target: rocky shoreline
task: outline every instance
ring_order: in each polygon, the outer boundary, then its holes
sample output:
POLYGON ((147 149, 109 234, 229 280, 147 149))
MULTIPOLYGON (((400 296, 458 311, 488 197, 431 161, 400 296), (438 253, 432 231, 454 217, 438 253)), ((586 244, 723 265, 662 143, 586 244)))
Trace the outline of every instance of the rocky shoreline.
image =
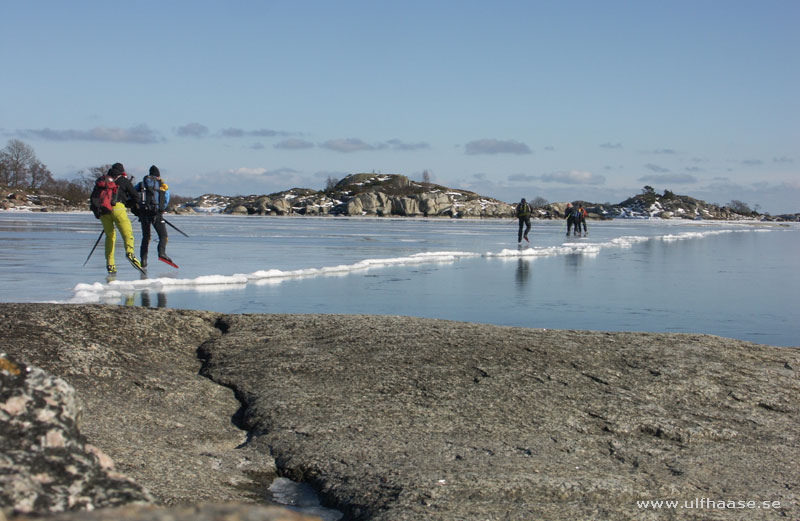
MULTIPOLYGON (((0 304, 0 368, 6 393, 31 372, 19 370, 32 365, 67 382, 83 405, 75 424, 90 456, 100 468, 97 472, 139 492, 119 502, 75 503, 70 508, 98 509, 89 518, 85 511, 61 514, 53 519, 209 519, 224 509, 231 519, 304 519, 266 502, 266 489, 277 474, 313 485, 327 504, 345 513, 345 519, 383 520, 548 519, 790 519, 798 517, 800 450, 800 351, 702 335, 536 330, 391 316, 291 315, 234 315, 197 311, 76 305, 0 304), (657 511, 637 507, 637 501, 664 499, 690 501, 696 498, 779 502, 775 509, 657 511)), ((36 444, 11 427, 25 414, 20 405, 47 403, 18 397, 0 396, 0 442, 28 448, 3 452, 25 460, 36 444)), ((6 516, 47 514, 55 503, 30 500, 22 509, 8 498, 8 477, 23 470, 7 457, 0 460, 1 507, 6 516)), ((49 466, 30 470, 31 483, 47 484, 66 455, 48 451, 49 466)), ((51 415, 37 411, 38 420, 52 421, 51 415)))
MULTIPOLYGON (((171 205, 170 211, 177 213, 226 214, 264 216, 341 216, 455 218, 514 218, 516 203, 507 203, 472 192, 429 183, 412 181, 404 175, 354 174, 345 177, 333 186, 321 191, 304 188, 294 188, 267 195, 232 196, 213 194, 206 194, 183 203, 171 205)), ((617 218, 646 218, 733 221, 753 221, 800 222, 800 213, 776 215, 761 214, 746 208, 734 208, 712 204, 684 195, 677 195, 667 190, 661 195, 650 189, 617 204, 582 201, 571 201, 585 206, 588 219, 599 220, 617 218)), ((57 211, 88 210, 88 203, 77 206, 60 197, 38 191, 34 193, 0 186, 0 193, 8 194, 0 199, 0 210, 57 211)), ((532 218, 537 219, 561 219, 565 216, 567 202, 528 201, 534 203, 532 218)))

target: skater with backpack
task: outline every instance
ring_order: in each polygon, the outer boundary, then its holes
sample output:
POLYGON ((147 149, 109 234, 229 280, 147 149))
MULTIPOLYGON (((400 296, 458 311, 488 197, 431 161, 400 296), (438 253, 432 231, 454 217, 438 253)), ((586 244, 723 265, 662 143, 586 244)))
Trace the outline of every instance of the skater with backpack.
POLYGON ((130 221, 127 214, 128 207, 137 212, 136 194, 130 181, 127 176, 121 163, 115 163, 106 174, 98 178, 90 198, 90 207, 96 218, 100 219, 105 233, 105 254, 107 272, 112 275, 116 273, 115 256, 116 227, 122 236, 124 243, 127 259, 135 269, 142 271, 141 266, 134 253, 135 249, 134 238, 130 221))
POLYGON ((584 236, 588 235, 588 232, 586 223, 586 219, 587 213, 582 204, 580 204, 578 209, 579 215, 579 220, 575 224, 576 235, 580 235, 580 229, 582 224, 584 236))
POLYGON ((516 209, 516 215, 519 221, 518 238, 518 243, 521 243, 522 239, 524 238, 526 242, 529 242, 528 237, 528 233, 531 228, 531 218, 532 210, 531 206, 527 203, 525 198, 522 198, 516 209), (523 226, 525 226, 524 235, 523 234, 523 226))
MULTIPOLYGON (((569 217, 572 221, 572 225, 574 226, 574 236, 580 236, 580 228, 582 213, 582 205, 574 204, 571 209, 569 217)), ((567 235, 569 235, 569 219, 568 222, 568 230, 567 235)))
POLYGON ((172 266, 177 267, 166 253, 166 248, 168 241, 168 234, 163 214, 169 203, 170 196, 168 186, 161 178, 159 169, 154 165, 149 168, 149 175, 145 176, 143 180, 136 185, 135 189, 138 195, 139 218, 141 223, 142 233, 142 240, 140 248, 141 267, 147 267, 148 251, 151 234, 151 225, 156 230, 158 237, 158 259, 172 266))

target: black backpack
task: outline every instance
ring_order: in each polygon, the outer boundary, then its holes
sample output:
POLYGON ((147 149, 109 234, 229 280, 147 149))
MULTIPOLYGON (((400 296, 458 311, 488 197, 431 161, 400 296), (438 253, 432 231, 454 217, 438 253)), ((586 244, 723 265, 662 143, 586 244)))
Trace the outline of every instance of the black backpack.
POLYGON ((151 214, 159 213, 164 211, 164 193, 160 190, 161 184, 161 179, 149 175, 144 177, 139 186, 139 207, 145 211, 151 214))
POLYGON ((98 178, 96 182, 90 198, 90 209, 98 220, 101 215, 109 214, 113 211, 113 207, 118 201, 118 188, 112 177, 106 174, 98 178))

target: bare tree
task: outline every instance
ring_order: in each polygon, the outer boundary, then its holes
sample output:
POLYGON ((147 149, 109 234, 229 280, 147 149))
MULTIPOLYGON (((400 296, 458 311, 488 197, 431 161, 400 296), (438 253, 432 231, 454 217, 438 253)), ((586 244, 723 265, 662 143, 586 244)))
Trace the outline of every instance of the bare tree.
POLYGON ((101 176, 106 174, 111 167, 110 163, 109 164, 92 167, 86 169, 80 170, 73 181, 82 187, 82 189, 88 193, 91 193, 97 179, 101 176))
POLYGON ((739 200, 731 200, 727 206, 736 213, 742 215, 748 215, 752 213, 752 209, 744 202, 739 200))
POLYGON ((338 182, 339 181, 331 176, 328 176, 327 180, 326 181, 326 187, 325 191, 332 191, 336 186, 338 182))
POLYGON ((529 203, 533 209, 541 208, 549 204, 549 201, 544 198, 540 196, 537 196, 531 201, 529 203))
POLYGON ((425 183, 431 183, 431 175, 429 171, 427 169, 423 171, 422 176, 422 181, 425 183))
POLYGON ((34 189, 43 187, 44 186, 52 184, 54 180, 50 171, 45 165, 38 160, 34 160, 29 166, 30 188, 34 189))
POLYGON ((7 185, 9 184, 9 180, 10 174, 7 165, 7 161, 3 152, 0 152, 0 184, 7 185))
POLYGON ((2 169, 5 183, 9 186, 18 187, 26 185, 30 175, 30 167, 34 162, 38 162, 35 153, 31 147, 20 140, 13 139, 8 142, 6 147, 0 154, 0 162, 4 163, 2 169))

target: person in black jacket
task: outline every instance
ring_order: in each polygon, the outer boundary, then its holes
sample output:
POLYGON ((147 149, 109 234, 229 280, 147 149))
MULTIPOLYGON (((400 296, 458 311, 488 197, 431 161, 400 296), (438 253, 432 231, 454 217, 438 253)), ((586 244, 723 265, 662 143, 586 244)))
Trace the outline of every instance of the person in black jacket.
POLYGON ((531 206, 527 203, 525 198, 522 198, 516 209, 516 215, 519 221, 518 238, 518 244, 524 238, 526 242, 529 242, 528 237, 528 233, 531 228, 531 218, 532 210, 531 206), (523 232, 523 226, 525 226, 524 235, 523 232))
POLYGON ((573 207, 572 203, 567 203, 565 211, 565 215, 567 223, 567 230, 566 235, 569 236, 574 224, 577 231, 577 226, 574 221, 573 212, 573 207))
POLYGON ((169 192, 167 184, 162 180, 159 169, 154 165, 149 168, 149 175, 135 186, 138 196, 139 212, 138 216, 141 222, 142 234, 142 239, 140 247, 140 257, 142 267, 146 267, 147 263, 149 242, 151 237, 151 224, 158 234, 158 257, 163 260, 172 262, 165 252, 168 240, 168 235, 163 215, 169 202, 169 192))

